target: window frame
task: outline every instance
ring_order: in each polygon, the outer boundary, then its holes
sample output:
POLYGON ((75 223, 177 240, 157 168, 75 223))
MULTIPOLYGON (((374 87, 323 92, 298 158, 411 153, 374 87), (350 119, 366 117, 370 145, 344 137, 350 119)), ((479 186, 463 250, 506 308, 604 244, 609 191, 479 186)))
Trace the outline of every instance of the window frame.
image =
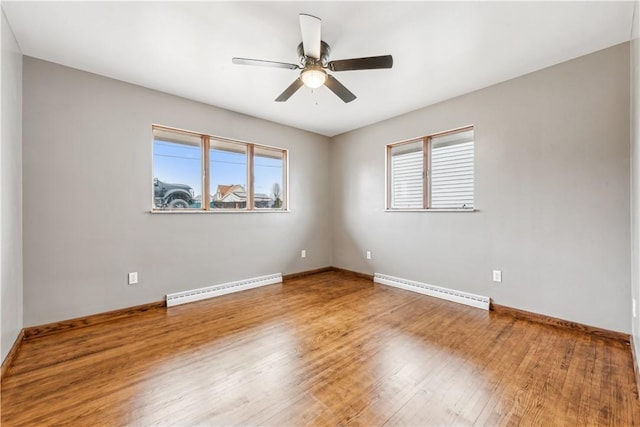
POLYGON ((444 212, 473 212, 477 210, 475 207, 475 129, 474 125, 468 125, 462 127, 393 143, 386 145, 385 158, 385 212, 412 212, 421 211, 444 212), (473 160, 474 170, 474 206, 466 208, 432 208, 432 190, 431 175, 432 167, 431 160, 432 140, 436 138, 474 130, 474 156, 473 160), (392 203, 393 192, 392 185, 392 148, 417 142, 422 142, 423 167, 422 171, 423 195, 423 199, 422 208, 393 208, 392 203))
POLYGON ((152 177, 151 182, 152 204, 151 213, 233 213, 256 212, 289 212, 289 157, 288 149, 217 136, 161 125, 153 124, 151 129, 152 149, 152 177), (155 173, 154 172, 153 146, 155 139, 155 130, 200 137, 201 163, 200 167, 202 195, 200 208, 185 208, 177 209, 157 208, 155 204, 155 198, 153 182, 155 173), (246 188, 247 200, 245 208, 211 208, 212 198, 210 184, 210 150, 212 141, 217 141, 242 145, 246 147, 247 164, 246 168, 247 180, 246 188), (254 152, 256 147, 282 152, 282 208, 255 208, 254 203, 254 152))

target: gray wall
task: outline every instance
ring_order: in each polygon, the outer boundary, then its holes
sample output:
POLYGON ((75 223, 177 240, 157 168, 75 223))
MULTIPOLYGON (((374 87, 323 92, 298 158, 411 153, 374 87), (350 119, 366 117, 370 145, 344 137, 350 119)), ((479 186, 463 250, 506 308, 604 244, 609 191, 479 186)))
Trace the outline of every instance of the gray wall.
POLYGON ((165 294, 278 272, 287 274, 331 265, 329 170, 330 147, 328 138, 35 59, 24 57, 24 322, 29 326, 161 300, 165 294), (159 124, 290 149, 290 213, 199 214, 150 214, 152 166, 151 124, 159 124), (127 272, 138 271, 140 283, 132 286, 127 285, 127 272), (307 258, 300 259, 300 249, 307 249, 307 258))
POLYGON ((1 55, 1 108, 2 114, 0 120, 1 135, 0 164, 0 185, 2 197, 0 199, 0 278, 0 328, 1 332, 0 349, 0 360, 4 360, 23 326, 23 267, 22 244, 22 55, 3 11, 2 12, 0 28, 2 49, 1 55))
POLYGON ((629 145, 629 44, 623 44, 336 137, 332 138, 333 265, 365 273, 378 272, 491 297, 496 303, 621 332, 630 332, 629 145), (472 124, 475 125, 476 149, 475 197, 477 213, 384 212, 385 144, 472 124), (492 283, 492 269, 503 270, 503 283, 492 283), (373 260, 364 259, 365 250, 372 250, 373 260))
POLYGON ((275 272, 292 273, 331 265, 368 273, 379 272, 489 296, 497 303, 614 330, 629 332, 631 281, 629 204, 630 184, 629 149, 629 43, 618 46, 333 138, 316 135, 31 58, 24 59, 24 325, 29 326, 160 300, 167 293, 275 272), (290 149, 290 213, 218 214, 150 214, 151 147, 150 124, 157 123, 290 149), (389 143, 470 124, 476 125, 476 208, 475 213, 384 213, 384 146, 389 143), (139 271, 141 284, 128 287, 125 276, 131 271, 139 271), (503 284, 491 283, 491 269, 503 270, 503 284), (299 249, 307 249, 307 259, 299 259, 299 249), (373 260, 365 261, 365 250, 373 251, 373 260))
POLYGON ((640 355, 640 320, 638 316, 640 300, 640 116, 640 1, 636 1, 635 4, 632 28, 632 40, 630 46, 631 65, 630 69, 631 85, 631 165, 632 172, 631 187, 631 261, 632 283, 632 298, 636 303, 637 307, 636 316, 632 317, 632 325, 633 341, 637 355, 640 355))

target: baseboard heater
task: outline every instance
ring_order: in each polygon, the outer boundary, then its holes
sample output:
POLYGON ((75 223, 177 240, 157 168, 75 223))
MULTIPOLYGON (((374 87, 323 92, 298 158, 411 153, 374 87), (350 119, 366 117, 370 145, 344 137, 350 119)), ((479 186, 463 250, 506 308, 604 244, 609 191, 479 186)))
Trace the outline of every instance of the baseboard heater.
POLYGON ((406 279, 403 279, 379 273, 374 273, 374 282, 403 289, 435 297, 487 310, 489 310, 490 302, 490 298, 483 296, 431 285, 406 279))
POLYGON ((166 303, 167 307, 178 305, 191 302, 215 297, 231 293, 282 282, 282 273, 277 273, 248 279, 225 283, 197 289, 174 293, 166 295, 166 303))

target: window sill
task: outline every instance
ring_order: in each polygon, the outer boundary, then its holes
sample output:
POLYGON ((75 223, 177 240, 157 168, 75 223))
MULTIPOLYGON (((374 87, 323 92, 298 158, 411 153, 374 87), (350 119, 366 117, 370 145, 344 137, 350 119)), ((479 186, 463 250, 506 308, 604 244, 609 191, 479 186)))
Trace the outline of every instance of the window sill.
POLYGON ((291 210, 275 209, 244 210, 210 210, 208 211, 196 209, 175 209, 173 210, 150 210, 149 213, 154 214, 229 214, 238 213, 242 214, 251 213, 287 213, 291 210))
POLYGON ((473 208, 461 208, 459 209, 385 209, 385 212, 466 212, 464 213, 473 212, 477 212, 480 210, 473 208))

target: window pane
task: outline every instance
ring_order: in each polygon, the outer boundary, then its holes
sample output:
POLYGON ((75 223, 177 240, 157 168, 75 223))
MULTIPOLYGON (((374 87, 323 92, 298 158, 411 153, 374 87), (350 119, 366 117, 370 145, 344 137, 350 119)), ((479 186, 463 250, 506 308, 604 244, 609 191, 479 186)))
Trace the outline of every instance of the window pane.
POLYGON ((396 209, 424 208, 423 189, 424 189, 423 178, 423 145, 421 140, 410 143, 398 145, 391 148, 390 176, 391 180, 391 208, 396 209))
POLYGON ((247 205, 247 148, 245 144, 214 140, 210 141, 209 164, 210 179, 209 188, 212 193, 210 205, 210 209, 246 209, 247 205))
POLYGON ((283 180, 284 164, 283 150, 271 149, 263 147, 255 147, 254 152, 254 208, 261 208, 284 209, 285 205, 283 180))
POLYGON ((431 208, 472 208, 474 204, 474 139, 473 130, 432 138, 431 151, 431 208))
POLYGON ((201 193, 201 141, 200 136, 155 129, 153 147, 154 197, 154 208, 159 209, 171 209, 200 208, 201 193))

